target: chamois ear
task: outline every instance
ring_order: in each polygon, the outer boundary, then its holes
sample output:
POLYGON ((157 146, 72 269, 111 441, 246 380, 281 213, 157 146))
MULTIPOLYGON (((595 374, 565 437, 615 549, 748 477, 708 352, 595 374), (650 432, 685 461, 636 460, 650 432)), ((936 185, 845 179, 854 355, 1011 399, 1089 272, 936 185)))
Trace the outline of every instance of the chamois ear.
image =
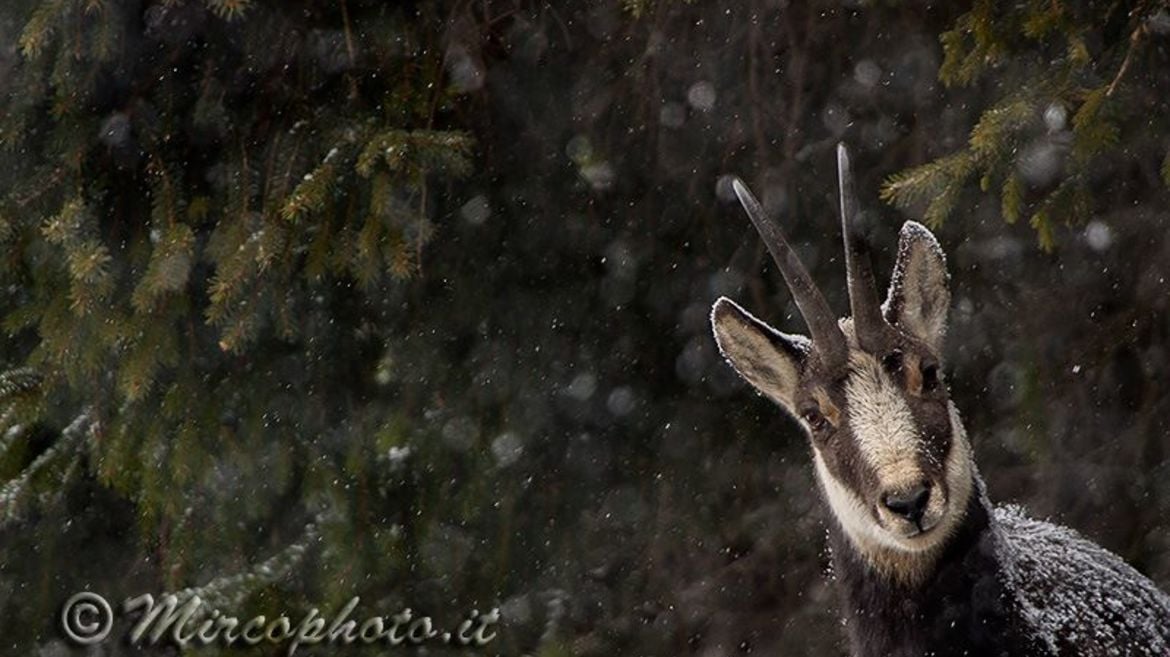
POLYGON ((917 222, 907 221, 901 229, 897 259, 883 311, 886 321, 924 342, 937 354, 941 354, 945 336, 950 301, 949 280, 944 254, 935 237, 927 228, 917 222))
POLYGON ((749 383, 760 392, 794 414, 794 400, 801 370, 811 348, 811 342, 805 337, 781 333, 757 318, 729 299, 721 297, 713 305, 711 319, 715 339, 722 354, 731 366, 749 383))

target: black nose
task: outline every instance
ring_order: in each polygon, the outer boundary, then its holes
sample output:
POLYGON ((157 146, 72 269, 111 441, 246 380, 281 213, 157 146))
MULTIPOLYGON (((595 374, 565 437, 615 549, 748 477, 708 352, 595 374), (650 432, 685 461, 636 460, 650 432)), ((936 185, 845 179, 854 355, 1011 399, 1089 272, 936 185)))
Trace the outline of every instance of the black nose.
POLYGON ((893 513, 917 524, 921 519, 926 509, 930 496, 930 486, 928 482, 924 482, 916 486, 902 491, 891 492, 884 495, 882 499, 883 504, 893 513))

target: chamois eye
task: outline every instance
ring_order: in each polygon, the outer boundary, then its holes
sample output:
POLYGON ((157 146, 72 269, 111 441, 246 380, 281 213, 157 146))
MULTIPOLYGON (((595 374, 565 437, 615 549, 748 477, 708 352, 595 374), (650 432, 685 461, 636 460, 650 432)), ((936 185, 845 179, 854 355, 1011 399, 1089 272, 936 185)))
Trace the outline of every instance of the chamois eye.
POLYGON ((922 387, 924 391, 933 391, 939 386, 938 369, 938 365, 934 363, 925 363, 922 368, 922 387))
POLYGON ((806 409, 801 414, 802 419, 815 431, 823 431, 827 426, 828 422, 822 413, 817 409, 806 409))
POLYGON ((883 357, 881 362, 883 367, 888 373, 895 374, 901 370, 903 362, 903 356, 901 351, 895 350, 883 357))

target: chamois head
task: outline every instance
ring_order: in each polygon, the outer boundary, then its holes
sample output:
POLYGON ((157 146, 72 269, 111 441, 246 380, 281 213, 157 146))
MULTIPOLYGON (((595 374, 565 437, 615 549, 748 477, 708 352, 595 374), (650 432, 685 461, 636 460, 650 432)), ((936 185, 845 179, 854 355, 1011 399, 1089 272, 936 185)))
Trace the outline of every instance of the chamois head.
POLYGON ((915 221, 903 224, 896 264, 885 303, 879 306, 867 239, 860 228, 848 152, 842 144, 837 153, 846 268, 852 317, 838 320, 782 233, 741 180, 733 181, 735 192, 769 250, 808 326, 810 337, 781 333, 725 297, 715 302, 711 315, 715 338, 724 357, 750 385, 794 416, 809 435, 818 481, 839 525, 863 558, 882 571, 912 579, 939 550, 963 518, 971 493, 973 474, 969 444, 947 391, 940 364, 950 297, 944 256, 932 233, 915 221))

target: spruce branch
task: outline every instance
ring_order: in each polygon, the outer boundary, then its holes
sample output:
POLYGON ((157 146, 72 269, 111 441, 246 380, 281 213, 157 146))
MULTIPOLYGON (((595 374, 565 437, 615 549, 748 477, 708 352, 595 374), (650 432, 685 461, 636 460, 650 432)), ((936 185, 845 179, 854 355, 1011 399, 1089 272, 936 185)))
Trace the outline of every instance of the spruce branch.
POLYGON ((1023 197, 1024 191, 1022 182, 1017 174, 1013 172, 1007 178, 1002 186, 1001 197, 1001 213, 1005 221, 1009 224, 1014 224, 1019 220, 1023 203, 1023 197))
POLYGON ((80 459, 79 449, 84 437, 92 433, 95 426, 93 412, 90 408, 77 416, 62 432, 57 442, 42 453, 17 476, 0 488, 0 527, 4 527, 22 517, 25 512, 43 496, 59 495, 64 491, 58 486, 42 492, 38 487, 50 486, 62 482, 80 459))
POLYGON ((886 202, 891 203, 902 209, 912 209, 927 204, 924 219, 935 227, 942 224, 953 209, 963 186, 975 171, 975 160, 969 152, 961 151, 934 161, 891 176, 883 184, 880 197, 886 202))
POLYGON ((1105 92, 1105 96, 1112 96, 1131 65, 1135 53, 1148 30, 1146 20, 1143 18, 1132 32, 1130 36, 1128 48, 1121 64, 1116 74, 1105 92))
POLYGON ((21 33, 18 44, 21 53, 25 58, 34 59, 40 57, 46 50, 56 28, 65 22, 62 15, 70 0, 46 0, 41 2, 29 19, 21 33))
POLYGON ((221 18, 230 21, 237 20, 243 18, 252 5, 252 0, 205 0, 206 6, 215 14, 221 18))
POLYGON ((193 597, 197 597, 207 604, 209 608, 228 609, 239 607, 247 597, 260 588, 286 579, 303 561, 307 551, 320 542, 321 536, 318 526, 319 519, 307 524, 299 538, 277 553, 250 569, 234 575, 218 577, 200 586, 187 588, 174 592, 180 605, 193 597))
POLYGON ((1105 149, 1117 143, 1120 137, 1120 130, 1113 118, 1109 102, 1109 87, 1100 87, 1088 93, 1073 118, 1072 122, 1074 139, 1073 150, 1074 159, 1082 165, 1105 149))
POLYGON ((163 296, 169 293, 179 292, 185 288, 195 256, 195 234, 188 225, 176 223, 157 233, 158 237, 145 272, 135 288, 131 298, 131 303, 136 312, 143 313, 151 311, 163 296))
POLYGON ((0 401, 8 401, 14 397, 36 392, 41 386, 42 378, 33 368, 21 367, 0 374, 0 401))
POLYGON ((1013 97, 991 109, 984 111, 975 127, 970 131, 969 146, 976 158, 985 166, 1015 149, 1015 135, 1033 119, 1035 115, 1032 103, 1029 99, 1022 97, 1013 97))
POLYGON ((334 146, 314 170, 306 174, 280 209, 280 216, 287 221, 297 221, 324 209, 339 178, 340 171, 337 161, 339 150, 334 146))

